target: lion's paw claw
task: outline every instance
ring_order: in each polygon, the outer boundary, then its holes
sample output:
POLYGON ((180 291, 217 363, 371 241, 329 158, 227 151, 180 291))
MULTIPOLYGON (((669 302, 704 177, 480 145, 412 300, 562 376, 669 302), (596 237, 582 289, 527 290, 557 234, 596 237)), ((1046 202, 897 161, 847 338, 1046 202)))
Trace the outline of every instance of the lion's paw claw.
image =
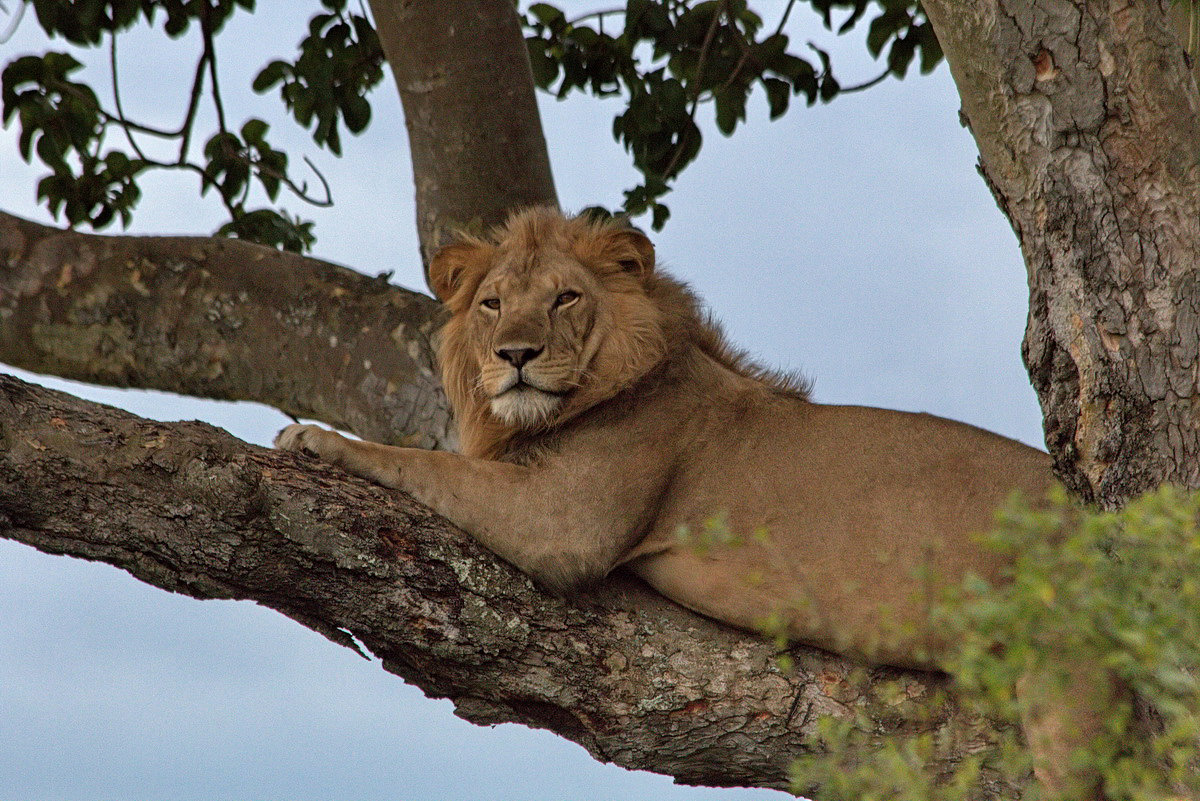
POLYGON ((275 448, 287 451, 317 453, 312 446, 313 435, 310 433, 318 427, 312 425, 295 423, 287 426, 278 433, 274 440, 275 448))

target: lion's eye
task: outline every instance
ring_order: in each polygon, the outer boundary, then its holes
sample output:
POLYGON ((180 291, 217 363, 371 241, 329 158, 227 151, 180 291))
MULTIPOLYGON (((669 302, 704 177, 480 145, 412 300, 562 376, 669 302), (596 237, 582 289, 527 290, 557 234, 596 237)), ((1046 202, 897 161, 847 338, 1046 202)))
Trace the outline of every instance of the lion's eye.
POLYGON ((501 305, 499 298, 488 298, 483 300, 482 300, 480 305, 491 310, 498 310, 501 305))
POLYGON ((563 307, 572 304, 580 298, 580 293, 573 291, 564 291, 558 295, 554 303, 555 307, 563 307))

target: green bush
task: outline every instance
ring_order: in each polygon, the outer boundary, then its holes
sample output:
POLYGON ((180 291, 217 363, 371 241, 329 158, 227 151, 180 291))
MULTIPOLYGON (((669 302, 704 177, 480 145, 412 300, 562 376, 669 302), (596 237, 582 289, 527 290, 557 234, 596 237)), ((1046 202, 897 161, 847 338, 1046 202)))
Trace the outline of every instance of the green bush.
MULTIPOLYGON (((1164 801, 1200 795, 1197 765, 1200 650, 1200 496, 1164 486, 1111 513, 1080 509, 1060 489, 1036 508, 1016 498, 997 514, 997 527, 984 538, 987 545, 1011 558, 1011 572, 1003 586, 992 587, 977 577, 968 577, 933 611, 934 621, 958 647, 946 666, 954 681, 953 703, 975 710, 1001 733, 989 746, 964 758, 946 775, 933 775, 935 756, 953 752, 956 733, 932 724, 940 714, 938 702, 924 706, 932 725, 908 735, 884 736, 874 730, 881 689, 860 704, 851 717, 821 720, 822 753, 809 754, 796 762, 794 790, 818 801, 828 799, 953 801, 981 796, 985 782, 1000 782, 1029 799, 1040 796, 1031 779, 1031 760, 1017 725, 1023 711, 1014 686, 1023 675, 1058 676, 1063 665, 1085 666, 1083 673, 1109 676, 1120 690, 1100 714, 1100 734, 1075 756, 1078 766, 1090 765, 1102 778, 1106 797, 1115 801, 1164 801)), ((1079 703, 1096 688, 1066 686, 1061 697, 1079 703)))

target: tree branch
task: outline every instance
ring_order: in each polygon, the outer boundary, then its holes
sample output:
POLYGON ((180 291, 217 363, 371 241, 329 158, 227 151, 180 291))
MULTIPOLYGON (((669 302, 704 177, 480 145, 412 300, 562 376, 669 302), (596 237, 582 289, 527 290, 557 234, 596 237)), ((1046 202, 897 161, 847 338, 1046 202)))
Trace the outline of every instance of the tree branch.
MULTIPOLYGON (((848 714, 884 679, 903 679, 908 700, 890 701, 872 727, 876 735, 931 726, 973 734, 954 743, 945 760, 979 747, 988 730, 950 710, 930 723, 924 704, 944 682, 938 676, 877 669, 857 675, 851 665, 814 649, 793 648, 794 671, 782 671, 771 644, 688 613, 627 578, 617 577, 578 603, 551 598, 450 525, 406 498, 303 457, 249 446, 202 422, 163 424, 0 376, 0 535, 51 552, 112 563, 155 586, 199 598, 244 598, 271 607, 347 646, 359 642, 389 669, 435 697, 453 698, 460 716, 480 724, 513 721, 552 730, 582 745, 600 760, 672 775, 682 783, 785 787, 790 760, 817 745, 816 724, 821 714, 848 714)), ((991 787, 981 797, 1000 798, 1002 788, 991 787)))
POLYGON ((159 389, 210 398, 260 401, 297 416, 315 418, 376 441, 445 448, 454 444, 449 411, 434 369, 430 338, 440 323, 441 306, 432 299, 328 263, 229 238, 98 236, 46 227, 0 212, 0 360, 26 369, 101 384, 159 389))

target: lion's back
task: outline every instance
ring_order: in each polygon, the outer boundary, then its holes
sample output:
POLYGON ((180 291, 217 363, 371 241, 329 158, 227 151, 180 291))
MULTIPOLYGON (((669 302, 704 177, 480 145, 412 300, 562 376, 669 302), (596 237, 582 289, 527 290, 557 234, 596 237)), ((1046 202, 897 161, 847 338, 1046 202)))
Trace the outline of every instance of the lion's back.
MULTIPOLYGON (((869 652, 884 620, 916 624, 929 601, 916 576, 934 576, 935 584, 957 583, 967 570, 994 578, 1000 566, 997 557, 981 547, 975 536, 991 527, 995 510, 1015 490, 1040 498, 1052 482, 1049 455, 982 429, 929 415, 853 406, 829 406, 775 396, 693 434, 643 551, 656 553, 637 562, 634 568, 666 595, 701 612, 745 628, 755 628, 768 618, 792 620, 795 637, 842 652, 869 652)), ((918 646, 915 641, 884 654, 889 662, 922 663, 905 657, 918 646)))

